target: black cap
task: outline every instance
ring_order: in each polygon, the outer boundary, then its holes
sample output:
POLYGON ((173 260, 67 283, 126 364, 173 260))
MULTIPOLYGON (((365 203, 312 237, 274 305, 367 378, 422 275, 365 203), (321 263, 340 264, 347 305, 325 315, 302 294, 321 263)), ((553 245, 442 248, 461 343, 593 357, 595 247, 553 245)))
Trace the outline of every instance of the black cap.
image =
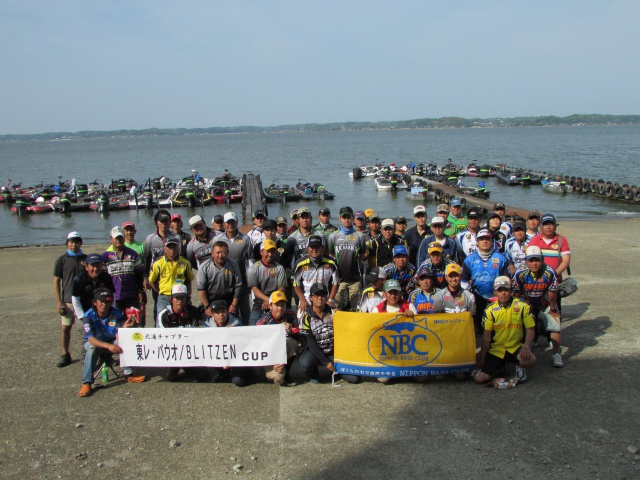
POLYGON ((310 235, 309 238, 308 242, 308 246, 313 247, 321 247, 323 246, 323 242, 321 237, 317 235, 310 235))
POLYGON ((521 221, 518 221, 513 224, 513 231, 515 231, 519 229, 526 231, 526 227, 525 223, 521 221))
POLYGON ((86 256, 86 263, 90 265, 97 263, 103 263, 100 255, 95 253, 93 253, 86 256))
POLYGON ((505 204, 501 202, 498 202, 494 204, 493 210, 500 209, 505 209, 505 204))
POLYGON ((326 207, 324 207, 319 210, 319 214, 323 215, 327 215, 330 214, 330 209, 326 207))
POLYGON ((402 223, 406 224, 407 222, 406 218, 403 216, 399 216, 395 218, 395 224, 402 223))
POLYGON ((324 293, 328 295, 328 289, 326 285, 322 283, 315 283, 311 286, 310 291, 310 295, 315 295, 319 293, 324 293))
POLYGON ((501 220, 501 216, 497 213, 494 212, 489 215, 487 219, 487 223, 490 219, 495 218, 500 218, 501 220))
POLYGON ((470 207, 467 211, 467 217, 474 217, 478 218, 481 216, 478 208, 474 206, 475 207, 470 207))
POLYGON ((277 228, 277 224, 275 220, 269 219, 268 219, 264 221, 262 229, 272 228, 275 229, 277 228))
POLYGON ((214 311, 221 308, 227 309, 228 308, 227 303, 225 300, 217 300, 213 302, 210 305, 211 310, 214 311))
POLYGON ((164 240, 164 245, 175 244, 180 244, 181 242, 180 238, 178 236, 172 235, 168 235, 164 240))
POLYGON ((539 221, 541 218, 541 217, 539 213, 535 212, 532 212, 528 215, 528 219, 535 218, 537 218, 539 221))
POLYGON ((253 218, 256 218, 261 216, 266 218, 266 216, 263 210, 256 210, 253 215, 253 218))
POLYGON ((345 215, 349 215, 353 217, 353 209, 349 206, 343 206, 345 207, 341 207, 339 213, 341 217, 345 215))
POLYGON ((93 297, 95 300, 99 300, 103 302, 112 301, 113 301, 113 293, 110 289, 106 288, 98 288, 94 290, 94 293, 93 297))
POLYGON ((215 224, 216 223, 223 223, 224 219, 225 218, 221 215, 215 215, 213 220, 215 224))

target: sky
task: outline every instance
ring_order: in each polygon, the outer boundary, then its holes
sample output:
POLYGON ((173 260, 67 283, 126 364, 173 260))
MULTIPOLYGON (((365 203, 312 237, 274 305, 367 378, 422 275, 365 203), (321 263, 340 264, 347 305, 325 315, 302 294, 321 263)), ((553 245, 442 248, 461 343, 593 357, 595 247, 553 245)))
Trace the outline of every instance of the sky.
POLYGON ((441 1, 422 0, 393 2, 378 0, 305 1, 127 0, 74 1, 0 0, 0 134, 185 127, 263 126, 356 121, 386 121, 453 116, 483 118, 550 115, 565 116, 577 113, 640 114, 638 47, 640 43, 640 4, 637 0, 441 1))

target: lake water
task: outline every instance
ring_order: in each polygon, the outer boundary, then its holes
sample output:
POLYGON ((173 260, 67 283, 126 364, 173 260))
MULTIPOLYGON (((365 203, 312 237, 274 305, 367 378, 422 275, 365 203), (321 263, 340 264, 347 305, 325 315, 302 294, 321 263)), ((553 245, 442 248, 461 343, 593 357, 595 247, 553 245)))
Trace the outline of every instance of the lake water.
MULTIPOLYGON (((405 193, 377 192, 372 180, 351 181, 347 174, 356 166, 378 162, 404 164, 412 162, 445 164, 449 157, 457 164, 465 165, 472 162, 509 165, 560 174, 608 180, 640 185, 640 126, 607 127, 571 127, 371 131, 263 134, 188 135, 182 136, 9 143, 0 143, 0 162, 5 177, 26 186, 40 183, 57 183, 59 176, 85 183, 97 180, 107 183, 116 178, 129 177, 141 182, 150 177, 165 175, 175 180, 188 176, 193 168, 206 177, 217 177, 227 168, 238 177, 247 172, 260 174, 265 186, 272 182, 294 184, 300 179, 322 183, 337 196, 327 203, 337 223, 337 212, 342 205, 350 205, 355 209, 373 209, 382 216, 404 215, 411 219, 413 206, 418 203, 405 193)), ((107 242, 110 228, 127 220, 136 222, 140 240, 153 230, 153 212, 144 210, 118 211, 102 214, 91 211, 64 215, 55 213, 17 217, 5 206, 0 206, 1 246, 48 244, 62 244, 68 231, 79 230, 87 242, 107 242)), ((591 195, 573 194, 562 196, 543 192, 539 186, 527 188, 501 186, 493 178, 486 181, 492 201, 500 201, 513 206, 553 212, 561 219, 595 219, 604 216, 636 216, 640 214, 640 204, 591 195)), ((213 205, 194 209, 178 209, 185 219, 197 212, 207 220, 230 209, 224 205, 213 205)), ((296 204, 269 204, 270 217, 288 213, 296 204)), ((315 213, 323 202, 306 202, 315 213)), ((429 217, 435 214, 435 203, 427 204, 429 217)), ((237 204, 230 207, 239 214, 241 207, 237 204)), ((474 184, 476 180, 467 179, 466 184, 474 184)))

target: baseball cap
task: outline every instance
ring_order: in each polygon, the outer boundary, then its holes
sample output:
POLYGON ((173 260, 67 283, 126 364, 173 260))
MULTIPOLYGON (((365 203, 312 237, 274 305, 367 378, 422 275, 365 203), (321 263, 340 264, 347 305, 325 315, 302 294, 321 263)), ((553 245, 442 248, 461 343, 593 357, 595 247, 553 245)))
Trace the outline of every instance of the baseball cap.
POLYGON ((371 283, 372 283, 379 279, 386 279, 387 274, 384 268, 376 266, 376 267, 371 268, 371 269, 367 275, 367 281, 371 283))
POLYGON ((118 226, 111 228, 110 235, 111 237, 116 238, 119 236, 125 237, 124 236, 124 232, 122 228, 118 226))
POLYGON ((426 208, 422 205, 417 205, 413 210, 414 216, 420 213, 425 213, 426 215, 426 208))
POLYGON ((211 310, 215 312, 215 311, 219 309, 223 309, 227 310, 228 309, 227 302, 224 300, 216 300, 210 304, 210 306, 211 310))
POLYGON ((438 252, 442 253, 443 251, 443 249, 439 242, 428 243, 428 254, 435 253, 433 252, 438 252))
POLYGON ((475 207, 470 207, 467 211, 467 217, 471 217, 478 218, 481 216, 480 213, 480 211, 475 207))
POLYGON ((67 240, 76 239, 82 240, 82 238, 79 232, 75 231, 73 231, 69 233, 67 237, 67 240))
POLYGON ((392 229, 395 225, 395 223, 393 219, 386 218, 388 219, 383 220, 381 226, 384 230, 385 227, 392 227, 392 229))
POLYGON ((170 220, 170 216, 167 214, 163 212, 158 215, 156 221, 159 221, 170 220))
POLYGON ((483 237, 488 238, 493 238, 493 234, 487 229, 481 229, 476 236, 476 239, 483 238, 483 237))
POLYGON ((224 218, 223 215, 217 214, 219 215, 215 215, 212 220, 212 223, 222 223, 224 222, 224 218))
POLYGON ((195 215, 189 218, 189 225, 192 226, 200 222, 204 222, 203 218, 199 215, 195 215))
POLYGON ((510 289, 511 287, 511 279, 507 276, 498 276, 494 281, 494 289, 498 290, 497 289, 505 287, 510 289))
POLYGON ((528 219, 535 218, 537 218, 539 221, 541 218, 541 217, 539 213, 535 212, 532 212, 528 215, 528 219))
POLYGON ((364 211, 363 210, 359 210, 355 212, 354 217, 354 218, 361 219, 366 219, 367 217, 364 211))
POLYGON ((390 279, 385 281, 384 286, 384 290, 388 292, 394 290, 402 291, 401 290, 401 286, 398 280, 392 279, 390 279))
POLYGON ((175 244, 180 244, 181 242, 179 237, 174 235, 170 235, 164 238, 164 245, 175 244))
POLYGON ((320 209, 319 212, 320 215, 326 215, 330 214, 330 209, 326 207, 324 207, 320 209))
POLYGON ((322 247, 323 245, 322 239, 320 236, 316 235, 311 235, 309 236, 308 245, 310 247, 322 247))
POLYGON ((505 210, 505 204, 501 202, 498 202, 494 204, 493 210, 495 210, 500 209, 505 210))
POLYGON ((237 217, 236 213, 232 212, 228 212, 224 214, 223 221, 226 222, 232 220, 237 222, 237 217))
POLYGON ((170 219, 172 222, 176 220, 178 220, 182 221, 182 218, 180 214, 172 214, 170 218, 170 219))
POLYGON ((460 265, 454 263, 450 263, 445 269, 445 275, 449 275, 453 273, 457 273, 459 276, 461 273, 461 269, 460 265))
POLYGON ((406 246, 402 245, 395 245, 393 249, 393 255, 394 257, 398 255, 408 255, 407 249, 406 246))
POLYGON ((86 263, 90 265, 97 263, 103 263, 101 258, 99 254, 95 253, 91 253, 93 254, 89 254, 86 258, 86 263))
POLYGON ((297 215, 299 216, 303 214, 304 213, 310 214, 310 210, 309 207, 303 206, 304 207, 299 207, 297 210, 297 215))
POLYGON ((123 229, 130 228, 136 229, 135 223, 133 222, 124 222, 122 225, 122 227, 123 229))
POLYGON ((270 219, 266 219, 263 224, 263 227, 261 228, 266 229, 271 228, 275 230, 277 226, 277 224, 275 220, 270 219))
POLYGON ((449 212, 449 206, 446 204, 439 204, 436 210, 437 213, 444 212, 449 212))
POLYGON ((518 222, 514 222, 513 227, 513 231, 515 231, 519 229, 524 230, 526 231, 526 227, 525 223, 521 221, 516 221, 518 222))
POLYGON ((270 295, 269 300, 269 304, 274 304, 279 302, 282 301, 286 302, 287 300, 286 296, 283 291, 276 290, 270 295))
POLYGON ((542 217, 541 219, 541 223, 543 224, 547 223, 551 223, 555 224, 556 223, 556 219, 554 215, 549 213, 545 213, 542 217))
POLYGON ((537 246, 528 246, 525 253, 527 260, 533 258, 538 258, 542 259, 542 254, 541 249, 537 246))
POLYGON ((439 216, 436 216, 432 218, 431 222, 432 226, 434 224, 443 224, 443 226, 445 222, 443 218, 439 216))
POLYGON ((172 296, 183 295, 188 295, 188 289, 186 285, 182 283, 177 283, 172 286, 171 294, 172 296))
POLYGON ((453 198, 455 199, 451 200, 450 205, 451 207, 458 206, 456 207, 460 207, 462 206, 462 202, 461 199, 457 198, 453 198))
POLYGON ((328 290, 326 285, 322 283, 315 283, 311 286, 310 291, 310 295, 315 295, 319 293, 324 293, 328 295, 328 290))
POLYGON ((419 279, 419 278, 424 276, 431 277, 436 277, 435 273, 432 269, 425 265, 423 265, 423 266, 419 268, 414 277, 419 279))
POLYGON ((94 293, 93 298, 102 302, 113 301, 113 294, 111 290, 107 288, 98 288, 93 291, 95 292, 94 293))
POLYGON ((287 219, 283 216, 278 216, 276 219, 276 223, 277 225, 282 224, 287 224, 287 219))
POLYGON ((263 250, 277 249, 276 245, 275 241, 274 241, 270 239, 266 239, 262 241, 261 248, 263 250))
POLYGON ((345 206, 340 208, 339 214, 341 217, 345 215, 348 215, 353 216, 353 209, 349 206, 345 206))
POLYGON ((368 217, 369 222, 376 221, 380 222, 380 216, 374 212, 370 215, 368 217))
POLYGON ((253 215, 253 218, 261 217, 265 217, 266 219, 266 216, 263 210, 256 210, 253 215))
POLYGON ((290 217, 293 218, 297 216, 298 214, 298 209, 294 209, 290 211, 290 217))
POLYGON ((406 218, 403 216, 399 216, 395 218, 395 223, 398 224, 404 223, 405 224, 407 223, 406 218))
POLYGON ((488 216, 487 221, 488 221, 494 218, 500 218, 501 220, 501 216, 498 213, 494 212, 488 216))

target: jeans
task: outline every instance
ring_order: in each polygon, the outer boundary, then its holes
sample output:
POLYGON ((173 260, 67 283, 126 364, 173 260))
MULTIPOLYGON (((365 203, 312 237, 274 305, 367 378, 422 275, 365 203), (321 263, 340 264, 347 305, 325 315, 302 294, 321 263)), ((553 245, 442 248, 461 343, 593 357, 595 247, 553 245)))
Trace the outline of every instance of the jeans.
POLYGON ((266 310, 262 310, 261 308, 257 308, 254 306, 251 311, 251 313, 249 319, 249 326, 255 326, 257 321, 263 314, 267 312, 266 310))
POLYGON ((171 304, 171 295, 166 295, 159 294, 156 303, 156 311, 154 317, 154 324, 157 329, 159 325, 158 318, 158 314, 168 306, 171 304))
MULTIPOLYGON (((84 345, 85 353, 83 376, 82 384, 91 384, 94 382, 93 377, 93 373, 100 367, 101 355, 109 356, 113 355, 111 352, 103 348, 96 347, 87 340, 84 345)), ((124 376, 128 376, 132 374, 132 369, 128 367, 123 367, 124 376)), ((117 345, 117 341, 113 343, 117 345)))
MULTIPOLYGON (((299 363, 300 367, 309 379, 318 379, 319 376, 318 367, 321 363, 320 361, 311 350, 307 350, 299 357, 299 363)), ((341 374, 342 378, 349 383, 359 383, 361 379, 359 376, 353 375, 341 374)), ((333 358, 329 358, 333 361, 333 358)))

